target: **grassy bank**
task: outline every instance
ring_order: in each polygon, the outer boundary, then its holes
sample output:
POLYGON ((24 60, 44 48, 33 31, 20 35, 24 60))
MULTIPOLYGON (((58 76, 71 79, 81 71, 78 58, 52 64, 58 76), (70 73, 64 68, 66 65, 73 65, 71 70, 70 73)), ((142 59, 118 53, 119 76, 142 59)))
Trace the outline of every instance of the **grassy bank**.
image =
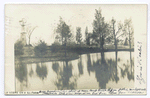
POLYGON ((23 63, 28 63, 26 64, 33 63, 45 62, 56 61, 69 61, 74 60, 79 58, 79 55, 76 53, 68 53, 65 55, 64 53, 60 52, 56 53, 47 53, 47 55, 41 57, 33 56, 28 56, 24 55, 22 56, 18 56, 14 59, 17 60, 18 60, 22 62, 23 63))

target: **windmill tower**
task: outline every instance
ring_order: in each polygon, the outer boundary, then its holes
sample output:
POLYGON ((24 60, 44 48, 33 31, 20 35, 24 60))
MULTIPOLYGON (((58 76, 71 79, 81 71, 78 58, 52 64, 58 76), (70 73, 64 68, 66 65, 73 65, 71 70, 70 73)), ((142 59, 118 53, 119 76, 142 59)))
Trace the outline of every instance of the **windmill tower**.
POLYGON ((27 44, 26 40, 26 36, 25 27, 26 21, 23 17, 23 19, 19 21, 19 22, 21 26, 21 33, 20 40, 21 40, 23 45, 25 46, 27 44))

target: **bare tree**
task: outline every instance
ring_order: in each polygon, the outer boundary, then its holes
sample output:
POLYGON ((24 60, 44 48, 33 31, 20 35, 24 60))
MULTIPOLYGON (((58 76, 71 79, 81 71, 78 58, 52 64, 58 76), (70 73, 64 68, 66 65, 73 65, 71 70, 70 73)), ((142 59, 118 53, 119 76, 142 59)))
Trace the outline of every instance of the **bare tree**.
POLYGON ((126 19, 124 22, 124 26, 123 30, 124 34, 128 36, 129 43, 129 47, 131 50, 131 42, 134 38, 133 33, 134 35, 134 30, 132 24, 132 20, 130 19, 126 19))
MULTIPOLYGON (((135 42, 133 41, 134 40, 134 37, 133 34, 134 34, 134 29, 133 29, 132 21, 131 18, 130 19, 125 19, 125 21, 124 21, 124 28, 123 28, 123 31, 127 38, 128 37, 128 41, 129 41, 129 47, 131 49, 131 42, 135 42)), ((130 50, 130 64, 131 64, 131 70, 132 70, 132 55, 130 50)), ((132 71, 131 72, 132 72, 132 71)))
POLYGON ((118 24, 118 30, 116 32, 115 23, 116 23, 116 20, 112 18, 111 22, 112 22, 112 29, 113 29, 112 31, 113 31, 113 37, 114 37, 114 45, 115 45, 115 50, 117 50, 117 44, 119 43, 117 41, 119 40, 119 37, 123 36, 124 35, 124 33, 121 33, 123 26, 121 23, 118 24), (120 34, 121 33, 121 34, 120 34))
POLYGON ((34 27, 28 26, 26 29, 28 41, 28 45, 32 45, 30 44, 31 36, 33 32, 37 26, 34 27))

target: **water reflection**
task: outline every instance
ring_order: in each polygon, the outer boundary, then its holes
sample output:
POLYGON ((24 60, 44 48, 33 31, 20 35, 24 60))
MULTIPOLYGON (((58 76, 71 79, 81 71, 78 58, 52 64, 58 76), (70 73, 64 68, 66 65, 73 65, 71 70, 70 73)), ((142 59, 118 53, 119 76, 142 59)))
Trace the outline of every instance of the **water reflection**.
POLYGON ((131 60, 131 63, 129 63, 129 61, 127 60, 127 63, 126 64, 125 63, 123 64, 124 68, 120 68, 121 69, 121 75, 124 78, 126 75, 129 81, 134 80, 134 69, 133 68, 134 67, 134 63, 133 60, 131 60), (130 64, 131 64, 131 65, 130 64), (131 66, 131 67, 130 67, 131 66))
POLYGON ((83 75, 83 67, 81 55, 80 56, 80 57, 78 61, 78 64, 79 76, 82 75, 83 75))
POLYGON ((117 71, 117 66, 115 61, 111 59, 105 60, 104 58, 102 59, 100 61, 100 59, 95 62, 93 62, 93 68, 95 72, 96 76, 95 74, 97 80, 99 83, 99 88, 104 89, 106 88, 106 84, 107 84, 109 80, 112 80, 116 82, 116 84, 119 80, 118 74, 117 71))
POLYGON ((90 72, 93 71, 92 63, 91 62, 91 58, 90 54, 87 54, 87 67, 88 73, 90 76, 90 72))
MULTIPOLYGON (((132 56, 130 52, 119 52, 115 51, 117 52, 104 52, 100 53, 86 54, 80 55, 79 59, 74 60, 70 61, 70 60, 63 58, 64 61, 53 61, 45 63, 45 62, 34 63, 28 64, 21 62, 23 60, 17 59, 15 61, 15 72, 17 81, 16 84, 17 91, 34 90, 32 89, 38 90, 42 90, 40 89, 47 90, 52 90, 59 89, 57 90, 78 89, 96 89, 100 88, 101 89, 114 88, 119 84, 118 88, 119 88, 121 83, 123 86, 122 85, 121 87, 128 87, 134 86, 134 61, 132 56), (130 86, 123 84, 127 82, 130 86), (39 84, 35 86, 35 82, 39 84), (121 55, 126 55, 124 56, 121 55)), ((66 57, 67 58, 67 54, 66 57)))
POLYGON ((44 79, 45 78, 46 78, 48 73, 46 64, 41 62, 41 63, 36 63, 36 70, 37 76, 41 78, 43 81, 44 79), (41 66, 39 65, 41 64, 41 66))
POLYGON ((25 85, 25 87, 28 87, 28 74, 27 76, 28 73, 26 64, 22 63, 19 59, 16 63, 15 61, 15 77, 19 80, 20 84, 19 82, 20 86, 19 84, 20 87, 20 91, 22 91, 25 85))
POLYGON ((59 63, 57 62, 53 62, 52 64, 52 68, 54 72, 58 73, 59 71, 59 63))
POLYGON ((128 80, 132 80, 130 79, 134 80, 134 73, 132 67, 132 65, 135 65, 132 63, 134 63, 133 60, 131 58, 131 54, 130 57, 130 61, 132 61, 132 62, 130 62, 132 64, 129 64, 129 62, 129 60, 127 64, 123 64, 123 66, 126 68, 118 67, 118 62, 120 62, 120 57, 118 60, 117 53, 116 51, 115 54, 115 60, 111 59, 105 59, 105 57, 104 52, 101 52, 101 59, 97 59, 95 62, 94 60, 92 64, 91 61, 91 59, 90 54, 87 54, 87 68, 88 66, 87 70, 90 76, 90 72, 92 71, 92 72, 94 71, 95 72, 95 76, 97 80, 97 81, 99 84, 99 88, 102 89, 106 89, 106 85, 111 79, 111 81, 115 81, 117 84, 119 80, 120 79, 118 73, 118 68, 122 69, 121 70, 121 76, 124 78, 127 73, 127 76, 128 80))
POLYGON ((15 68, 15 75, 18 80, 22 83, 22 82, 27 81, 27 68, 26 64, 25 64, 21 62, 17 62, 15 68))
POLYGON ((29 76, 32 77, 34 73, 33 70, 32 65, 29 73, 29 76))
POLYGON ((67 60, 63 62, 63 66, 62 70, 59 66, 59 63, 55 62, 54 64, 53 62, 53 67, 52 67, 55 72, 56 72, 57 76, 57 80, 55 81, 54 82, 54 83, 56 86, 58 90, 64 90, 71 89, 75 89, 77 85, 77 78, 76 77, 72 75, 72 65, 71 61, 70 64, 67 60))

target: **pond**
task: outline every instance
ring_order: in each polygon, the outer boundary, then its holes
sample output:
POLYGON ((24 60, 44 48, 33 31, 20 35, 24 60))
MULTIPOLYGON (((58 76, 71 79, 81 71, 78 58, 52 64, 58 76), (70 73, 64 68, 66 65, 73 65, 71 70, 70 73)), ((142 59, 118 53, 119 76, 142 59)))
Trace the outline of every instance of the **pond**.
POLYGON ((69 61, 55 61, 43 62, 33 63, 27 64, 29 63, 23 63, 20 61, 15 61, 15 65, 16 87, 16 91, 29 91, 50 90, 56 90, 77 89, 98 89, 119 88, 130 88, 134 87, 134 52, 130 52, 126 51, 127 52, 109 52, 97 53, 83 54, 79 56, 79 59, 77 59, 69 61))

